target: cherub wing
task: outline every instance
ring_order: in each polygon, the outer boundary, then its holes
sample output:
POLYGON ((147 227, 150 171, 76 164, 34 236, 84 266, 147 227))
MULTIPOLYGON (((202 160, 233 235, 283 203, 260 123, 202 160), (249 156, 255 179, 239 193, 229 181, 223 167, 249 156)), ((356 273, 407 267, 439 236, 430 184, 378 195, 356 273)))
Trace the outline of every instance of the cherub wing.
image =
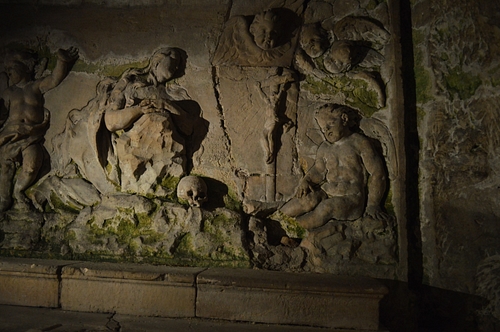
POLYGON ((360 122, 360 128, 366 136, 375 139, 380 142, 386 161, 387 166, 389 173, 392 177, 392 178, 396 178, 399 174, 398 156, 394 140, 392 135, 386 125, 380 120, 376 118, 367 118, 363 117, 360 122))
POLYGON ((227 21, 219 40, 212 62, 213 65, 229 65, 234 64, 241 55, 239 45, 245 43, 245 39, 251 38, 251 37, 248 31, 248 23, 243 16, 234 16, 227 21), (248 33, 248 37, 244 35, 248 33))
POLYGON ((353 40, 357 41, 362 40, 371 42, 382 46, 388 43, 390 39, 390 33, 387 31, 380 25, 366 18, 348 16, 336 22, 334 29, 335 36, 340 40, 353 40))

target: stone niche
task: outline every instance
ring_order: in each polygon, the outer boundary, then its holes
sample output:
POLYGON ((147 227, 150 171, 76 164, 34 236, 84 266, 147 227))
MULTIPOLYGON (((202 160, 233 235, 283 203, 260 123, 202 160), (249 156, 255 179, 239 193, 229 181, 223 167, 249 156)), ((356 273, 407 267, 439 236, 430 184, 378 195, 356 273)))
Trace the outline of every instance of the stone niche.
POLYGON ((405 165, 403 145, 403 119, 397 1, 221 1, 166 4, 157 1, 125 6, 122 1, 109 1, 104 4, 91 1, 1 5, 1 64, 0 195, 0 255, 83 260, 119 261, 188 266, 229 266, 300 272, 323 272, 404 280, 406 276, 405 165))

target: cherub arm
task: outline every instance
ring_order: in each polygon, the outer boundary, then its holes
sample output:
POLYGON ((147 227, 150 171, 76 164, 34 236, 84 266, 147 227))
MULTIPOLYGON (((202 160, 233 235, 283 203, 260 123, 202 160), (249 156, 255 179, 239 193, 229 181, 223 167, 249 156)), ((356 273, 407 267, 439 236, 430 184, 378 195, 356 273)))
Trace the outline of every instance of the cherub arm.
POLYGON ((368 184, 367 183, 368 191, 367 206, 364 214, 370 216, 376 219, 383 219, 387 217, 380 207, 381 202, 386 189, 386 183, 387 179, 382 158, 375 150, 368 139, 364 139, 360 144, 361 158, 368 173, 369 173, 368 184))
POLYGON ((72 63, 78 58, 78 49, 71 47, 67 50, 59 49, 57 55, 58 59, 55 67, 51 74, 45 77, 40 79, 38 87, 42 93, 44 93, 54 88, 60 84, 66 77, 68 73, 72 63))
POLYGON ((297 189, 296 196, 298 197, 302 197, 306 195, 310 192, 314 191, 314 187, 322 184, 325 180, 327 171, 324 156, 323 150, 320 145, 314 165, 312 166, 301 180, 297 189))

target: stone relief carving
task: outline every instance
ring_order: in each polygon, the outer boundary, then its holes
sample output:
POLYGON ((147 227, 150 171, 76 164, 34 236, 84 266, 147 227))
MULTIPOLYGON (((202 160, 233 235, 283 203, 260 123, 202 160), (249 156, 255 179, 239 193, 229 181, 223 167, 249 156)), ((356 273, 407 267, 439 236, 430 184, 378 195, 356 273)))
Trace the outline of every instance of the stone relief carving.
POLYGON ((24 192, 29 187, 35 182, 44 159, 43 139, 49 124, 50 115, 49 110, 45 109, 43 95, 48 91, 58 86, 67 75, 72 64, 78 58, 78 51, 75 47, 65 50, 59 49, 57 53, 57 63, 51 74, 43 77, 35 78, 36 70, 44 72, 44 64, 38 62, 37 55, 29 51, 17 50, 7 54, 5 61, 5 67, 8 77, 8 86, 2 89, 0 108, 7 116, 2 118, 0 133, 0 153, 2 157, 0 164, 0 212, 5 211, 11 207, 13 198, 17 204, 29 208, 29 201, 24 192), (41 65, 38 69, 34 67, 41 65))
POLYGON ((276 193, 278 176, 289 177, 293 176, 295 150, 293 143, 296 121, 296 106, 298 93, 297 76, 291 65, 299 25, 298 14, 286 8, 273 8, 259 13, 252 17, 235 16, 229 19, 225 26, 212 62, 217 69, 220 102, 228 133, 232 143, 231 150, 238 176, 237 181, 241 182, 240 195, 273 201, 283 193, 276 193), (237 98, 233 98, 231 89, 238 88, 241 93, 237 98), (249 126, 241 128, 242 121, 249 121, 249 126), (260 142, 257 144, 248 142, 260 142))
POLYGON ((298 28, 298 17, 292 12, 284 8, 272 8, 250 17, 238 15, 231 18, 226 23, 220 39, 218 47, 212 61, 215 65, 236 66, 255 66, 259 67, 272 66, 286 66, 293 53, 294 47, 293 34, 295 33, 294 28, 298 28))
POLYGON ((130 69, 124 72, 118 80, 105 79, 98 84, 96 97, 83 110, 74 110, 70 114, 65 132, 55 139, 54 145, 59 147, 66 158, 59 167, 59 172, 66 172, 72 160, 78 167, 78 172, 104 194, 120 191, 144 195, 153 194, 157 196, 164 196, 172 194, 172 189, 167 190, 161 182, 173 177, 178 179, 188 173, 188 160, 206 133, 206 128, 199 116, 199 107, 193 102, 184 88, 170 82, 182 69, 183 56, 181 50, 173 48, 165 48, 157 51, 152 55, 148 67, 141 69, 130 69), (194 127, 198 132, 194 136, 194 127), (191 144, 187 147, 188 139, 191 144))
MULTIPOLYGON (((392 38, 379 21, 363 16, 330 17, 301 22, 304 13, 296 7, 265 9, 255 15, 230 17, 225 24, 211 61, 213 87, 220 124, 211 121, 210 126, 220 125, 228 140, 227 159, 234 178, 217 180, 191 174, 193 153, 201 149, 208 132, 208 122, 202 118, 200 106, 191 96, 196 94, 179 83, 186 71, 187 52, 177 48, 161 48, 153 53, 147 66, 129 68, 117 77, 99 78, 95 96, 83 108, 70 111, 63 131, 52 140, 52 170, 28 190, 28 195, 37 209, 36 231, 30 230, 32 235, 57 245, 62 254, 85 258, 86 253, 108 256, 123 255, 131 259, 189 264, 209 260, 214 264, 239 264, 271 269, 307 271, 352 272, 372 265, 381 275, 397 262, 397 226, 394 212, 387 209, 392 181, 398 174, 397 155, 393 136, 387 125, 391 110, 387 102, 387 78, 383 72, 386 61, 386 46, 392 38)), ((5 223, 0 229, 4 249, 18 241, 12 227, 5 223)), ((8 214, 5 220, 14 225, 15 216, 8 214)), ((43 139, 43 127, 33 143, 43 139)), ((30 249, 32 244, 23 241, 24 248, 30 249)), ((203 165, 194 171, 204 171, 203 165)))
POLYGON ((363 104, 374 109, 379 109, 385 106, 386 100, 385 84, 382 80, 378 71, 384 60, 383 49, 390 39, 390 34, 378 24, 366 18, 349 16, 339 20, 329 32, 322 26, 321 22, 311 23, 303 26, 300 35, 300 47, 296 53, 294 62, 298 70, 313 80, 319 80, 319 85, 312 83, 316 88, 339 91, 345 96, 343 101, 355 102, 348 99, 356 99, 363 104), (362 88, 374 94, 374 96, 361 96, 352 86, 357 80, 366 83, 362 88))
MULTIPOLYGON (((359 114, 349 107, 332 104, 326 104, 317 110, 315 118, 324 138, 318 149, 315 162, 299 183, 296 192, 296 197, 286 202, 265 202, 245 200, 243 204, 246 212, 257 217, 267 216, 272 220, 281 223, 274 226, 276 234, 280 234, 279 242, 286 246, 295 247, 299 244, 309 250, 309 254, 320 257, 323 251, 328 256, 347 261, 356 253, 360 259, 373 263, 380 262, 390 263, 394 261, 395 236, 394 231, 395 219, 382 210, 381 206, 384 196, 388 179, 382 156, 373 145, 371 140, 359 132, 359 114)), ((255 239, 258 243, 263 240, 255 239)))
POLYGON ((363 214, 377 220, 387 218, 386 214, 381 210, 380 204, 385 193, 387 177, 381 156, 377 153, 368 138, 355 132, 354 128, 357 124, 357 115, 355 111, 344 106, 326 105, 318 110, 315 117, 321 131, 325 137, 325 141, 319 146, 315 162, 302 179, 297 189, 296 197, 280 208, 282 212, 292 217, 296 217, 298 222, 306 228, 311 229, 324 225, 329 219, 346 220, 354 220, 360 218, 363 214))

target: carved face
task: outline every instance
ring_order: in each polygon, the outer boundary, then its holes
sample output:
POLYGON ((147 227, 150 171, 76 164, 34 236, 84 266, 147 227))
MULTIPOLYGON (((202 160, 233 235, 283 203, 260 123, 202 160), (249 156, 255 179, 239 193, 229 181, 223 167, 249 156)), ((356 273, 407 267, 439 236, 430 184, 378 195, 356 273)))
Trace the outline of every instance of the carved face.
POLYGON ((9 78, 9 84, 14 85, 19 83, 23 81, 27 81, 31 80, 37 60, 33 54, 29 52, 19 51, 13 51, 6 55, 4 64, 5 70, 9 78))
POLYGON ((335 143, 347 135, 349 131, 348 122, 348 115, 340 110, 338 109, 334 110, 324 109, 320 109, 316 115, 316 120, 321 130, 324 135, 326 140, 331 143, 335 143))
POLYGON ((9 78, 9 84, 12 85, 19 83, 24 80, 29 80, 31 74, 29 69, 26 65, 21 62, 17 61, 10 61, 5 64, 6 71, 9 78))
POLYGON ((355 56, 354 51, 351 44, 345 41, 335 41, 332 45, 328 55, 326 57, 324 63, 325 67, 329 72, 334 73, 343 73, 348 71, 352 69, 356 64, 354 60, 355 56))
POLYGON ((277 17, 270 11, 260 14, 256 15, 253 22, 250 26, 250 32, 253 36, 255 44, 261 49, 266 50, 274 48, 277 44, 279 36, 278 28, 277 23, 277 17))
POLYGON ((164 53, 159 53, 155 54, 151 60, 151 70, 156 79, 158 83, 163 83, 171 79, 179 68, 180 58, 179 54, 173 50, 170 50, 164 53))
POLYGON ((302 30, 300 40, 300 44, 305 53, 312 58, 316 58, 320 56, 325 52, 328 47, 328 39, 325 33, 319 30, 321 29, 313 25, 308 25, 310 26, 305 26, 302 30))
POLYGON ((200 207, 208 200, 207 187, 205 183, 202 178, 195 176, 186 176, 180 180, 177 189, 177 197, 188 202, 190 206, 200 207))

